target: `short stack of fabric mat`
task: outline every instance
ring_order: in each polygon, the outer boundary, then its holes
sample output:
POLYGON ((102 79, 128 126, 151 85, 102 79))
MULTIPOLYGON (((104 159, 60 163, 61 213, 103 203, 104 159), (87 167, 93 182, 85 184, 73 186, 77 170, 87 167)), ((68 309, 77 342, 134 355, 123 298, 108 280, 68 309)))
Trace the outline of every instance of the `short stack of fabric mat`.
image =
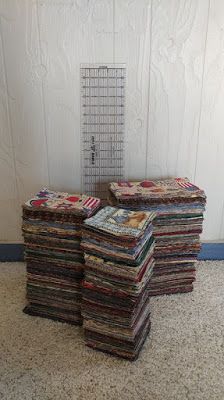
POLYGON ((87 346, 132 360, 136 359, 150 329, 150 317, 148 287, 152 275, 154 262, 153 256, 154 242, 152 235, 152 220, 156 217, 154 213, 142 211, 138 212, 120 209, 107 206, 99 211, 95 216, 86 220, 83 226, 83 237, 81 246, 85 253, 85 277, 83 285, 83 293, 82 310, 85 339, 87 346))
POLYGON ((195 262, 200 249, 200 240, 199 236, 202 231, 203 213, 205 209, 206 199, 204 191, 200 189, 193 184, 186 178, 172 178, 163 180, 147 180, 140 182, 128 182, 112 183, 109 185, 110 195, 110 203, 126 209, 146 210, 156 212, 157 216, 154 222, 153 234, 156 240, 155 253, 155 267, 149 290, 150 295, 156 295, 176 293, 189 292, 193 290, 193 283, 195 279, 195 262))
POLYGON ((23 205, 23 223, 22 227, 25 247, 25 256, 27 264, 27 299, 28 303, 24 310, 27 314, 40 316, 74 324, 82 324, 81 309, 81 280, 83 279, 84 263, 84 256, 80 247, 81 235, 81 229, 84 219, 92 215, 100 207, 100 200, 89 196, 56 192, 44 188, 33 198, 23 205))

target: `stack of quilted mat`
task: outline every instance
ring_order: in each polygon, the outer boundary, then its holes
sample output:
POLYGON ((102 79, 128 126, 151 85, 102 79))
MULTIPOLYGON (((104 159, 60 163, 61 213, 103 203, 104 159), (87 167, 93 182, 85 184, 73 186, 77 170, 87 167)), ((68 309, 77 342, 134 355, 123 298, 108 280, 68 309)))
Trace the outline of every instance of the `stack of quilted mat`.
POLYGON ((96 198, 90 197, 84 195, 55 192, 44 188, 33 198, 23 205, 23 222, 22 226, 25 248, 25 256, 27 264, 27 299, 28 303, 24 311, 29 314, 40 316, 74 324, 82 324, 81 309, 81 281, 83 277, 84 267, 84 256, 80 247, 81 235, 81 229, 84 219, 92 215, 100 207, 100 200, 96 198))
POLYGON ((110 203, 126 209, 146 210, 156 212, 157 216, 154 222, 153 234, 156 240, 155 253, 155 267, 149 290, 150 295, 155 295, 188 292, 193 290, 193 282, 195 279, 195 262, 200 249, 200 233, 202 232, 203 214, 205 210, 206 198, 204 191, 193 184, 186 178, 173 178, 162 180, 147 180, 139 182, 130 182, 110 183, 110 203))
POLYGON ((150 314, 148 288, 152 276, 154 261, 153 257, 154 241, 152 234, 152 224, 155 214, 147 211, 130 211, 107 206, 99 211, 96 215, 86 220, 83 227, 83 238, 81 246, 85 253, 85 276, 83 286, 82 314, 84 319, 83 323, 86 343, 90 347, 132 360, 136 359, 150 329, 150 314))

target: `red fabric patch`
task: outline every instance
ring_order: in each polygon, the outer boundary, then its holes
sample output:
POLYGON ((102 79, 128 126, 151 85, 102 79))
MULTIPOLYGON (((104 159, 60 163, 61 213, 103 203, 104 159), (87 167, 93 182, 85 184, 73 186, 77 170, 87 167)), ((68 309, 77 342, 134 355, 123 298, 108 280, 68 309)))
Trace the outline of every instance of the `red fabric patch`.
POLYGON ((118 181, 118 186, 121 187, 132 187, 131 183, 127 181, 120 181, 119 183, 118 181))
POLYGON ((142 181, 140 184, 140 186, 144 187, 142 188, 147 188, 154 187, 155 186, 154 182, 150 181, 142 181))
POLYGON ((45 199, 33 200, 31 204, 32 204, 32 206, 38 207, 45 203, 48 199, 44 198, 45 199))
POLYGON ((73 196, 66 198, 66 200, 70 201, 75 203, 76 202, 79 200, 79 197, 73 196))

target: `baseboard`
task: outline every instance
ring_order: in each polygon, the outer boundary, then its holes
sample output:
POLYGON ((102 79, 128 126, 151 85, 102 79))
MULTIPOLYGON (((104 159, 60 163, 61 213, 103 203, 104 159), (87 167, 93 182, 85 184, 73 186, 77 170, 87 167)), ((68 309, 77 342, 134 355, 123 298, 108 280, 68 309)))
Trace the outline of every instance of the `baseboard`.
POLYGON ((224 260, 224 243, 202 243, 202 246, 201 251, 199 254, 199 260, 224 260))
MULTIPOLYGON (((24 245, 22 244, 0 244, 0 262, 6 262, 6 261, 10 262, 17 261, 23 261, 24 259, 24 245)), ((201 251, 199 254, 199 260, 224 260, 224 243, 204 243, 203 242, 201 251)))
POLYGON ((25 245, 16 243, 12 244, 6 244, 0 243, 0 262, 6 262, 23 261, 24 259, 24 246, 25 245))

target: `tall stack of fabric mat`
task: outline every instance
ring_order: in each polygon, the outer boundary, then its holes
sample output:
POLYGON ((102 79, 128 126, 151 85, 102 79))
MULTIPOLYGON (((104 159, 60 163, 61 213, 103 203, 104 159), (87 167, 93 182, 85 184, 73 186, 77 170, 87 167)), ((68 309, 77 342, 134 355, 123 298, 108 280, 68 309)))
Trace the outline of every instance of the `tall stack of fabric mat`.
POLYGON ((49 318, 60 321, 75 324, 82 324, 81 311, 81 282, 83 278, 84 268, 84 256, 80 247, 81 235, 81 229, 84 219, 92 215, 100 207, 100 200, 89 196, 56 192, 44 188, 33 198, 23 205, 23 220, 22 229, 24 238, 25 250, 25 256, 27 264, 27 299, 28 303, 24 310, 28 314, 49 318))
POLYGON ((152 235, 152 221, 155 216, 154 213, 142 211, 138 212, 119 209, 107 206, 99 211, 95 216, 86 220, 83 227, 83 238, 81 246, 85 253, 85 278, 83 284, 83 293, 82 310, 84 331, 86 344, 91 347, 118 356, 132 360, 136 359, 150 329, 150 316, 148 287, 152 275, 154 262, 153 256, 154 242, 152 235))
POLYGON ((205 209, 206 199, 205 193, 186 178, 173 178, 162 180, 147 180, 140 182, 128 182, 112 183, 109 185, 110 197, 110 203, 126 209, 146 210, 156 212, 157 216, 154 222, 154 228, 153 232, 156 242, 154 257, 155 257, 155 267, 149 290, 150 295, 156 295, 176 293, 189 292, 193 290, 193 282, 195 279, 195 264, 200 248, 200 240, 199 236, 202 231, 203 213, 205 209))

